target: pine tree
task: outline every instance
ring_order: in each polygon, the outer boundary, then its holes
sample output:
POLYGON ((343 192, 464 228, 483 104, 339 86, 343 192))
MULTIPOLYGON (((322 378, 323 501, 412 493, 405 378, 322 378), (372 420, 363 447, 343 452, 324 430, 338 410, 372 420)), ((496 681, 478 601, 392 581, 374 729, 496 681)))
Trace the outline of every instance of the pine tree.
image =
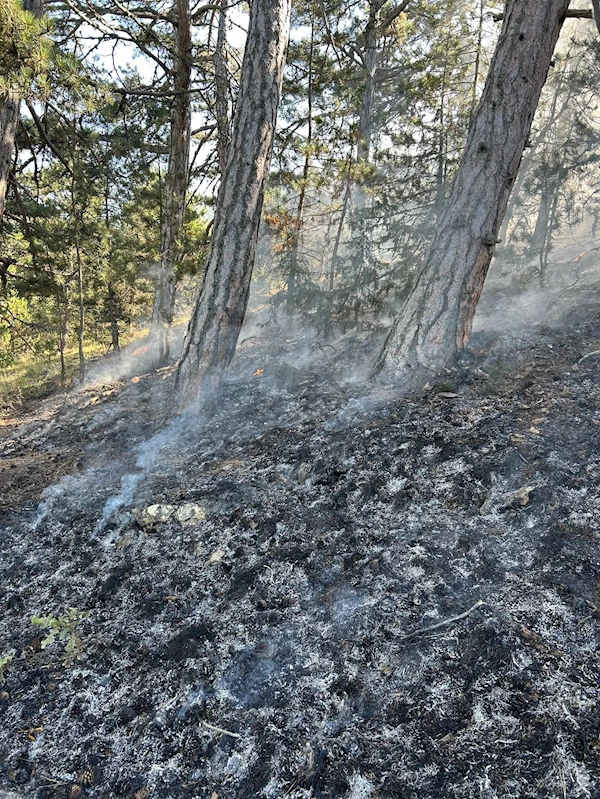
POLYGON ((190 321, 177 374, 177 404, 183 407, 199 397, 204 397, 220 385, 222 373, 232 360, 247 306, 265 187, 269 169, 290 27, 291 0, 253 0, 241 78, 226 169, 220 189, 215 212, 214 232, 203 286, 190 321))
POLYGON ((537 0, 526 5, 516 0, 509 0, 504 15, 503 27, 479 106, 473 120, 464 153, 423 270, 413 290, 395 321, 375 368, 403 374, 434 370, 450 360, 468 341, 475 311, 495 246, 510 192, 513 187, 541 92, 569 4, 568 0, 537 0))

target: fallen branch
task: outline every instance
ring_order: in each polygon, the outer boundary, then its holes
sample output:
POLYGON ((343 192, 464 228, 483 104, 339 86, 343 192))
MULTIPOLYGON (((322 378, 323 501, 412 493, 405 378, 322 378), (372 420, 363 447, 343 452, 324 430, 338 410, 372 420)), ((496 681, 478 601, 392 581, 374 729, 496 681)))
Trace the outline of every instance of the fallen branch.
POLYGON ((598 350, 588 353, 578 360, 577 364, 581 363, 589 358, 600 355, 600 350, 598 350))
POLYGON ((401 640, 407 640, 420 635, 448 626, 469 616, 475 610, 486 604, 483 600, 478 600, 473 606, 463 613, 432 625, 415 631, 403 637, 401 640))
POLYGON ((241 738, 241 735, 227 730, 218 726, 214 725, 202 720, 201 725, 215 732, 235 738, 241 738))

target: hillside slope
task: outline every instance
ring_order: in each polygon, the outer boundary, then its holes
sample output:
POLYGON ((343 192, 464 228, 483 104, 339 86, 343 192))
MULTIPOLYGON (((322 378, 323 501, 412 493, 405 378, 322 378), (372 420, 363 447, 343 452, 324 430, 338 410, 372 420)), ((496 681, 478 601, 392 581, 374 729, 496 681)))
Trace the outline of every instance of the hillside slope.
POLYGON ((220 406, 211 418, 189 414, 162 427, 174 377, 170 370, 88 389, 41 405, 34 417, 1 431, 0 653, 9 657, 0 700, 0 796, 117 798, 366 797, 597 797, 600 783, 600 663, 597 652, 600 629, 600 300, 588 295, 578 308, 548 323, 504 332, 480 331, 456 368, 417 394, 402 395, 396 387, 365 384, 361 364, 371 364, 379 342, 351 338, 315 348, 305 339, 250 338, 242 345, 220 406), (72 618, 58 626, 65 635, 41 648, 49 630, 31 625, 32 616, 64 617, 74 607, 72 618))

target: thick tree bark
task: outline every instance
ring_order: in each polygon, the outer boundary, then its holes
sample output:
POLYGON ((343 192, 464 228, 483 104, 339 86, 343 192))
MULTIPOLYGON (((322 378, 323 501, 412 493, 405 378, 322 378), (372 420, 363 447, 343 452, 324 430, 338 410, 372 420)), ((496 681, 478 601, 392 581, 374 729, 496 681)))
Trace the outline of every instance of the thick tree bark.
POLYGON ((10 92, 0 108, 0 222, 4 214, 7 191, 19 118, 20 99, 16 92, 10 92))
POLYGON ((188 177, 191 130, 190 90, 191 72, 191 22, 189 0, 175 0, 176 32, 173 62, 173 83, 174 95, 171 108, 170 123, 169 163, 165 187, 165 199, 161 235, 161 263, 159 277, 155 293, 150 336, 156 340, 159 365, 167 363, 170 356, 170 330, 174 315, 176 283, 176 266, 181 258, 181 240, 183 230, 188 177))
POLYGON ((181 409, 197 398, 206 398, 211 390, 219 387, 222 373, 232 360, 246 310, 264 195, 272 151, 290 24, 291 0, 252 0, 248 36, 242 67, 242 75, 226 169, 220 188, 215 211, 214 228, 204 283, 189 324, 176 381, 177 404, 181 409))
POLYGON ((464 152, 447 203, 421 275, 393 325, 376 365, 376 371, 386 370, 407 376, 410 371, 435 370, 447 362, 466 345, 471 332, 472 322, 494 250, 510 192, 513 186, 543 85, 570 0, 508 0, 504 15, 503 29, 492 61, 483 94, 471 127, 464 152))

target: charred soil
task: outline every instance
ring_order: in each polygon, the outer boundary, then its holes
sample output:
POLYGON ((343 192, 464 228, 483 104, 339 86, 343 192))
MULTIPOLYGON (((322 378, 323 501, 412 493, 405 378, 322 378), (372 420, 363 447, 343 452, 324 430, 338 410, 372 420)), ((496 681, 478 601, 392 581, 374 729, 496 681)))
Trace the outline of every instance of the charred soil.
POLYGON ((0 690, 0 795, 40 799, 85 796, 99 799, 278 798, 600 797, 600 663, 597 647, 600 630, 600 301, 591 300, 561 320, 501 335, 479 332, 459 363, 420 392, 403 396, 395 387, 364 382, 356 365, 373 363, 379 341, 346 338, 334 347, 267 337, 242 344, 220 405, 210 417, 189 414, 162 426, 174 382, 169 370, 45 400, 31 417, 1 429, 0 660, 6 659, 0 690), (52 641, 32 616, 65 619, 74 614, 52 641))

